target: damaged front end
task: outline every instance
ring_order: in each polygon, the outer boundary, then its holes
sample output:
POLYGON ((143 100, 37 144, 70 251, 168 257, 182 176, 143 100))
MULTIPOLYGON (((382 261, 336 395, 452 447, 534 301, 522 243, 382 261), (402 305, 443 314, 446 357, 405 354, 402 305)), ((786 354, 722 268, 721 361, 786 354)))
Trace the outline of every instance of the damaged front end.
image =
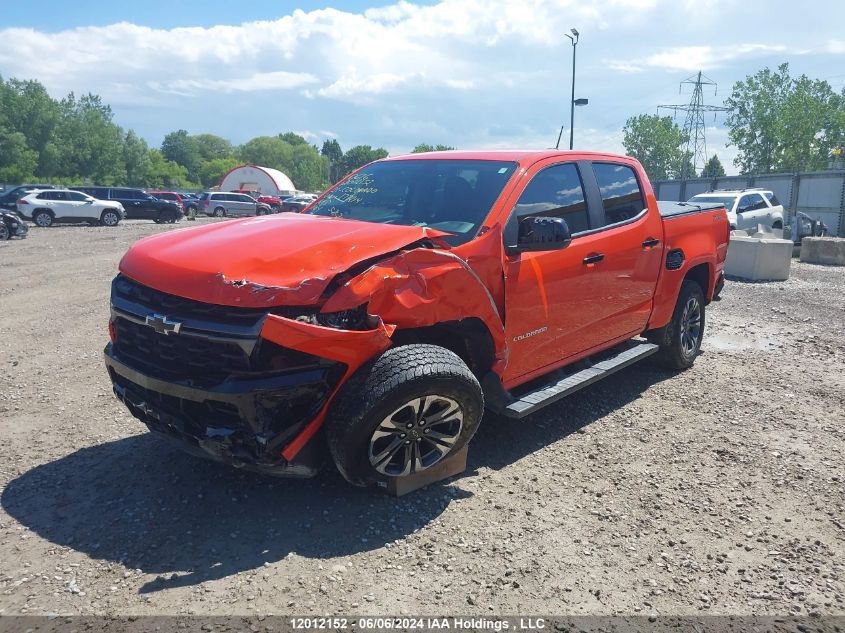
POLYGON ((317 439, 310 441, 322 422, 329 400, 341 381, 364 361, 389 346, 389 331, 379 321, 375 329, 352 332, 343 332, 307 322, 317 310, 289 307, 268 310, 211 305, 160 292, 119 274, 112 286, 111 342, 105 348, 105 360, 115 393, 132 414, 154 431, 178 441, 184 450, 243 468, 282 476, 311 476, 318 471, 325 453, 317 439))

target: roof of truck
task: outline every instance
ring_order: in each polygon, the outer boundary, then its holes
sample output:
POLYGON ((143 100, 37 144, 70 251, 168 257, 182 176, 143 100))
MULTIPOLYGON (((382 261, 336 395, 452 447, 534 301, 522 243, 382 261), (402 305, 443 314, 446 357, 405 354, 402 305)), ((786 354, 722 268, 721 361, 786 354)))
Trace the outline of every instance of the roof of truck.
POLYGON ((394 156, 384 159, 385 161, 404 159, 433 159, 513 161, 522 162, 534 162, 548 158, 558 157, 603 158, 618 160, 622 158, 631 158, 618 154, 580 150, 534 149, 492 149, 488 150, 456 150, 438 151, 394 156))

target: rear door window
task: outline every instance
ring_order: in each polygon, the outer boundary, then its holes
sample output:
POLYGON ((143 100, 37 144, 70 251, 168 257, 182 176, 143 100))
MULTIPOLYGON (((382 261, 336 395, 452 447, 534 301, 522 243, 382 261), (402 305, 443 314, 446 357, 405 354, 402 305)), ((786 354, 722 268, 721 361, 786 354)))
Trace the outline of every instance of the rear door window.
POLYGON ((646 207, 644 197, 634 170, 630 166, 614 163, 594 162, 593 168, 602 199, 605 219, 605 226, 627 221, 639 215, 646 207))
POLYGON ((782 204, 773 192, 765 192, 764 195, 768 200, 771 204, 773 206, 777 206, 782 204))
POLYGON ((768 208, 768 206, 760 194, 755 193, 753 194, 747 194, 741 198, 737 210, 739 212, 744 212, 768 208))

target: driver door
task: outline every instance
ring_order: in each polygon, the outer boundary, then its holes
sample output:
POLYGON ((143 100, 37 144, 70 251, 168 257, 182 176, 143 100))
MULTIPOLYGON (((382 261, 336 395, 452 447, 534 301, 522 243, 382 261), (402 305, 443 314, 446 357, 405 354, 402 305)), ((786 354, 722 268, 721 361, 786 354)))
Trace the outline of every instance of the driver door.
POLYGON ((602 343, 599 328, 592 327, 603 312, 593 303, 605 300, 594 286, 594 268, 584 261, 598 251, 596 241, 601 236, 585 234, 590 228, 589 210, 581 170, 589 167, 589 163, 561 162, 557 158, 534 165, 526 175, 528 181, 522 190, 515 192, 516 200, 505 227, 505 245, 516 244, 519 219, 526 216, 555 216, 565 219, 572 234, 570 246, 559 250, 524 252, 507 255, 505 265, 505 331, 510 352, 504 379, 506 383, 517 384, 543 372, 544 368, 602 343))

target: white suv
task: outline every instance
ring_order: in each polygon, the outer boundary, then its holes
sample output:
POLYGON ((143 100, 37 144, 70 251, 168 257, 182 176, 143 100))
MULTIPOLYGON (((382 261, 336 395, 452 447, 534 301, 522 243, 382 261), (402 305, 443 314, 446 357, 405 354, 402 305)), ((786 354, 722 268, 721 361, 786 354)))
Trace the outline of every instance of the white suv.
POLYGON ((744 190, 721 190, 695 195, 687 202, 719 203, 725 205, 729 221, 732 229, 749 230, 756 231, 758 223, 776 229, 783 229, 784 215, 783 207, 772 191, 761 189, 746 189, 744 190))
POLYGON ((23 217, 32 220, 38 227, 48 227, 57 222, 100 224, 107 226, 115 226, 126 216, 124 208, 120 202, 99 200, 79 191, 63 189, 51 189, 49 190, 37 190, 29 193, 17 201, 17 213, 23 217))

